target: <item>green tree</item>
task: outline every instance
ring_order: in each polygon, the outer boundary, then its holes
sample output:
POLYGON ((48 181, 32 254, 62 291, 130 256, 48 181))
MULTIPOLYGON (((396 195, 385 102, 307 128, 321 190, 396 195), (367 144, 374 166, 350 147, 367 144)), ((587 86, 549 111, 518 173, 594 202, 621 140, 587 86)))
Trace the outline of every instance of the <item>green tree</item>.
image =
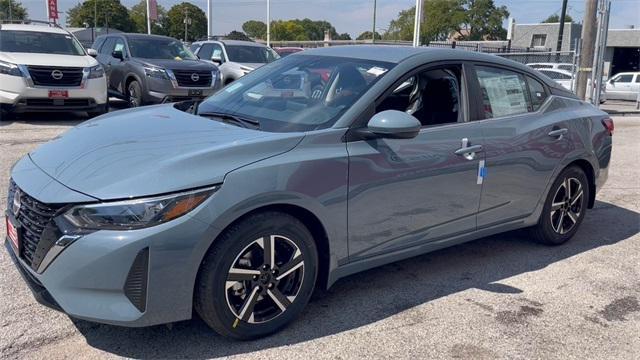
MULTIPOLYGON (((502 26, 502 22, 510 15, 505 6, 496 7, 493 0, 425 0, 424 12, 428 21, 424 22, 420 33, 422 41, 444 40, 453 34, 460 40, 492 40, 501 39, 506 36, 506 31, 502 26)), ((401 40, 411 40, 413 36, 413 31, 415 7, 399 12, 397 18, 391 21, 388 31, 384 35, 384 39, 401 40)))
POLYGON ((251 41, 252 41, 245 33, 238 31, 234 30, 225 36, 226 39, 231 40, 251 41))
MULTIPOLYGON (((370 31, 366 31, 362 33, 355 39, 358 40, 371 40, 372 38, 372 32, 370 31)), ((378 40, 382 39, 382 37, 377 31, 375 34, 375 39, 378 40)))
MULTIPOLYGON (((132 7, 130 11, 130 17, 135 27, 135 32, 142 33, 147 33, 147 27, 146 0, 141 0, 140 2, 132 7)), ((158 21, 151 20, 152 34, 167 35, 168 31, 168 20, 167 13, 164 7, 157 5, 158 21)))
POLYGON ((194 41, 202 38, 207 35, 207 23, 206 14, 198 7, 188 2, 185 2, 172 6, 167 14, 168 22, 168 34, 173 37, 187 41, 194 41), (187 39, 185 39, 185 26, 184 22, 186 14, 192 23, 188 26, 187 39))
POLYGON ((94 26, 94 9, 95 1, 98 1, 97 6, 97 23, 98 27, 108 27, 117 29, 126 32, 130 32, 135 30, 135 26, 129 15, 128 9, 121 4, 119 0, 86 0, 67 11, 67 24, 72 27, 84 27, 86 23, 90 26, 94 26))
POLYGON ((13 0, 0 0, 0 19, 19 20, 23 20, 28 18, 28 13, 21 3, 13 0))
MULTIPOLYGON (((560 17, 558 14, 555 14, 551 15, 541 22, 544 23, 559 23, 560 19, 560 17)), ((565 22, 569 22, 573 23, 573 21, 572 17, 568 14, 566 14, 565 17, 565 22)))
POLYGON ((267 25, 261 21, 251 20, 244 23, 243 22, 242 29, 249 37, 259 39, 265 39, 266 37, 267 25))
POLYGON ((350 34, 346 33, 340 33, 342 34, 338 34, 336 38, 333 39, 337 40, 352 40, 350 34))
POLYGON ((271 21, 271 35, 273 40, 284 41, 303 41, 310 40, 308 37, 304 27, 297 21, 292 20, 282 21, 284 20, 271 21))

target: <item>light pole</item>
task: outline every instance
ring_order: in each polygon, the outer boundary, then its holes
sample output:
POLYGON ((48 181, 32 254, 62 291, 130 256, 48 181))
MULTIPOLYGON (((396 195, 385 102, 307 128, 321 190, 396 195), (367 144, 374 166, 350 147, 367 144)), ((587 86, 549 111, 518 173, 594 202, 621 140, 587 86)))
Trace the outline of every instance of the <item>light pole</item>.
POLYGON ((373 17, 372 36, 372 43, 375 43, 376 23, 376 6, 377 1, 375 0, 374 0, 373 7, 373 17))
POLYGON ((188 9, 189 8, 185 8, 185 16, 184 21, 185 29, 184 41, 187 42, 188 40, 188 25, 192 24, 191 23, 191 19, 189 18, 188 9))
POLYGON ((420 36, 422 13, 422 6, 423 0, 416 0, 415 12, 414 27, 414 31, 413 46, 416 47, 420 46, 420 36))
POLYGON ((214 0, 207 0, 207 38, 210 39, 213 37, 212 30, 213 25, 212 18, 212 1, 214 0))
POLYGON ((147 33, 150 34, 151 34, 151 27, 150 8, 150 0, 146 0, 146 5, 147 29, 147 33))
POLYGON ((266 43, 267 47, 270 47, 270 0, 267 0, 267 26, 266 43))

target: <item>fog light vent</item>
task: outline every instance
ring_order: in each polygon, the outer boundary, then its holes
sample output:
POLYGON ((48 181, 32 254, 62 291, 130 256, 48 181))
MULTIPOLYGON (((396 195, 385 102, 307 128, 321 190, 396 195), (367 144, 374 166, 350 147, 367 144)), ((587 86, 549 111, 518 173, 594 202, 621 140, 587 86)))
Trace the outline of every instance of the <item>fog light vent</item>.
POLYGON ((131 302, 139 311, 144 312, 146 308, 146 300, 147 290, 148 274, 149 252, 149 248, 143 248, 137 255, 129 271, 124 288, 124 293, 131 302))

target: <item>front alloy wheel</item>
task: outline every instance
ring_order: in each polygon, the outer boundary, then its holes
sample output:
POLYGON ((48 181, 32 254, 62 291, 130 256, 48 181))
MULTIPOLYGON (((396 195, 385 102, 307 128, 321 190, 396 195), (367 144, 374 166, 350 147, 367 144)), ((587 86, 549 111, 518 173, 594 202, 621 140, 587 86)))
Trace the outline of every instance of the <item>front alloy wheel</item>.
POLYGON ((246 217, 230 226, 215 240, 204 258, 199 271, 195 289, 194 306, 198 314, 209 326, 222 335, 239 339, 252 339, 268 335, 284 327, 299 315, 309 300, 313 291, 318 270, 318 256, 314 238, 308 229, 300 220, 286 213, 267 211, 246 217))
POLYGON ((302 254, 299 248, 293 241, 282 235, 269 235, 257 239, 243 249, 229 269, 225 286, 225 290, 227 305, 237 319, 251 323, 261 323, 269 321, 285 312, 290 305, 295 301, 303 282, 304 276, 304 262, 302 254))

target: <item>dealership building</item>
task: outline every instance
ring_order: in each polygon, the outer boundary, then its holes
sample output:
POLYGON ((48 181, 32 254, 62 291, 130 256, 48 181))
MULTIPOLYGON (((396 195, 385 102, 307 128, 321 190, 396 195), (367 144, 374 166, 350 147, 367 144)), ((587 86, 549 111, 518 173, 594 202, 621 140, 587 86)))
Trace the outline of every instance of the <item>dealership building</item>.
MULTIPOLYGON (((604 56, 604 75, 610 77, 621 72, 640 71, 640 30, 632 27, 625 29, 609 29, 608 33, 606 50, 604 56)), ((515 24, 511 36, 512 46, 555 50, 559 31, 559 23, 541 23, 539 24, 515 24)), ((582 32, 582 24, 566 22, 564 25, 562 51, 573 51, 582 32)))

